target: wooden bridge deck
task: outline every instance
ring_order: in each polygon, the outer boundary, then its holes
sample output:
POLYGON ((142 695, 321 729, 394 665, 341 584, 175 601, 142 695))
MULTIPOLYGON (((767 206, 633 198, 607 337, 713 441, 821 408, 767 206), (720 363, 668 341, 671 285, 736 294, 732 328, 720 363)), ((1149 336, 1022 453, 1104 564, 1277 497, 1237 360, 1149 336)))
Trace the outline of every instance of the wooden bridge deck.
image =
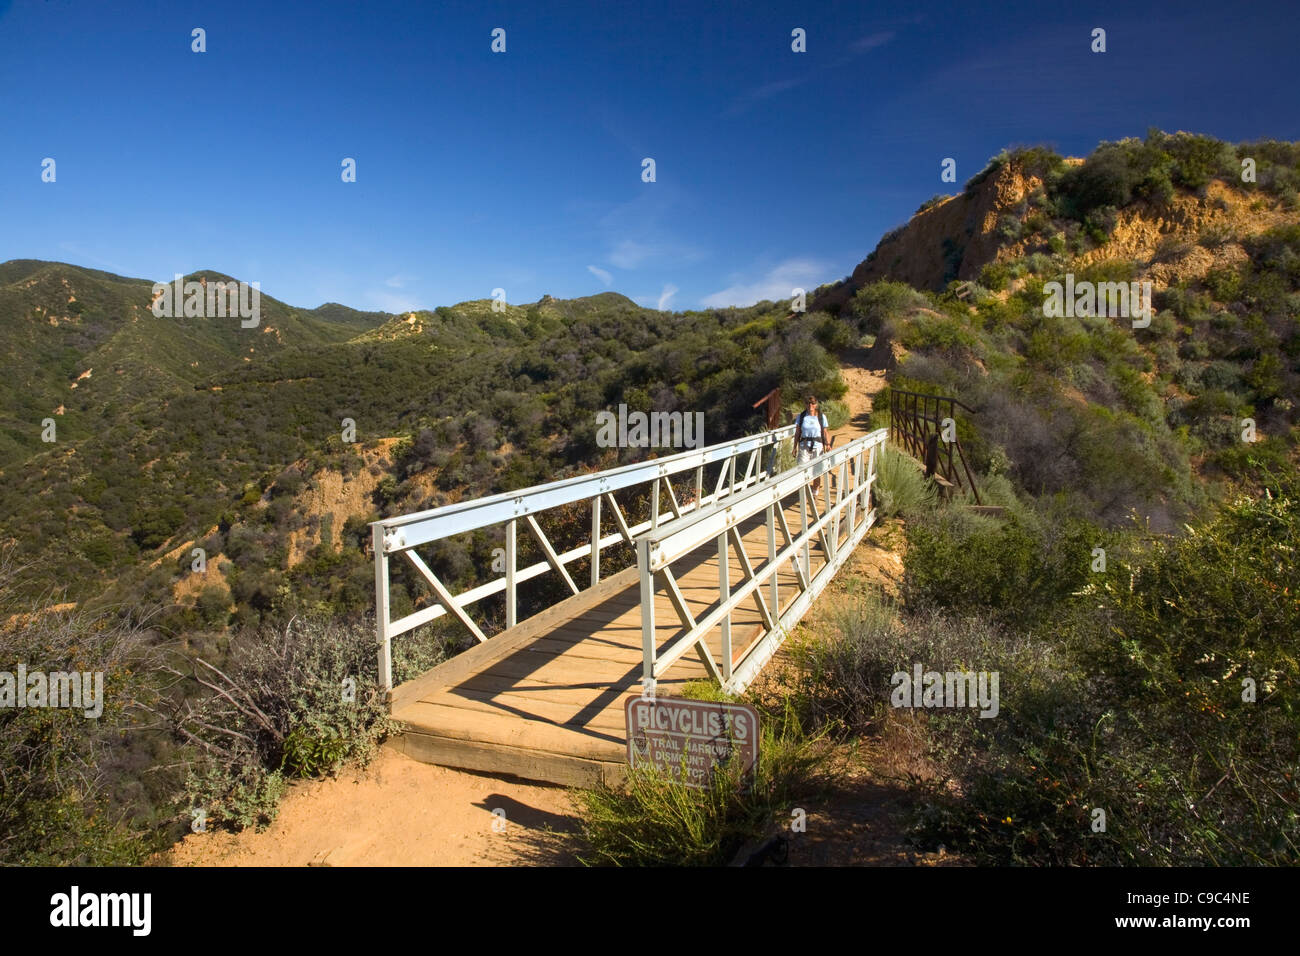
MULTIPOLYGON (((626 761, 625 698, 641 692, 642 627, 637 569, 633 566, 393 689, 393 716, 406 725, 396 744, 411 757, 430 763, 568 785, 589 785, 622 777, 626 761)), ((697 620, 719 600, 717 548, 710 548, 694 560, 682 559, 673 569, 689 608, 697 620)), ((747 601, 732 614, 733 660, 738 660, 763 630, 756 602, 747 601)), ((672 696, 688 681, 707 677, 704 665, 690 652, 679 660, 657 686, 660 695, 672 696)), ((743 527, 745 550, 758 573, 767 561, 767 530, 764 522, 752 521, 743 527)), ((679 619, 666 594, 657 593, 655 613, 658 647, 681 631, 679 619)), ((782 611, 798 594, 795 571, 789 559, 778 572, 782 611)), ((811 574, 815 575, 826 563, 819 541, 810 547, 811 574)), ((798 501, 784 510, 793 535, 801 530, 798 501)), ((733 588, 745 580, 735 556, 729 562, 733 588)), ((721 659, 719 627, 709 637, 715 661, 721 659)), ((770 583, 763 583, 763 596, 770 601, 770 583)), ((778 526, 778 549, 785 543, 778 526)))

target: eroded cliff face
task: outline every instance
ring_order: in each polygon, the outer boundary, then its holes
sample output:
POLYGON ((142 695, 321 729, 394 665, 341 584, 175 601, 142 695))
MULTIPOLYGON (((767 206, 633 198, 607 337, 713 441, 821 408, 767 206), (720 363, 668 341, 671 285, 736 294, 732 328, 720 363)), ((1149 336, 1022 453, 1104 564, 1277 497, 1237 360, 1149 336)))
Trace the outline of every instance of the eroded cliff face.
POLYGON ((882 279, 901 281, 920 289, 941 290, 951 279, 977 279, 982 268, 996 258, 1005 241, 997 234, 1000 217, 1010 214, 1023 219, 1027 197, 1043 185, 1038 177, 1025 175, 1018 162, 1004 165, 973 188, 917 213, 905 226, 886 235, 867 259, 860 263, 847 282, 837 284, 816 300, 815 307, 836 310, 865 284, 882 279))
POLYGON ((1248 257, 1240 240, 1298 220, 1296 214, 1275 207, 1272 201, 1214 180, 1207 185, 1205 197, 1178 195, 1166 206, 1153 206, 1142 201, 1122 209, 1107 243, 1074 259, 1079 267, 1113 258, 1136 262, 1141 276, 1152 280, 1157 289, 1181 281, 1201 280, 1210 269, 1234 266, 1248 257), (1201 241, 1216 236, 1218 241, 1205 243, 1201 241))
MULTIPOLYGON (((1024 224, 1031 210, 1030 197, 1044 185, 1038 176, 1026 175, 1020 163, 1013 159, 970 189, 917 213, 906 225, 886 235, 849 278, 820 292, 811 307, 836 311, 863 285, 884 279, 904 282, 918 289, 941 290, 953 279, 976 281, 986 265, 1047 251, 1046 233, 1010 241, 999 227, 1006 216, 1024 224)), ((1284 211, 1272 200, 1213 179, 1202 196, 1179 193, 1166 205, 1137 200, 1119 211, 1107 243, 1070 260, 1077 269, 1104 260, 1123 259, 1136 263, 1139 277, 1151 279, 1157 287, 1203 277, 1210 269, 1233 265, 1247 256, 1239 240, 1300 219, 1295 212, 1284 211)), ((1065 162, 1076 166, 1084 161, 1073 157, 1065 162)))

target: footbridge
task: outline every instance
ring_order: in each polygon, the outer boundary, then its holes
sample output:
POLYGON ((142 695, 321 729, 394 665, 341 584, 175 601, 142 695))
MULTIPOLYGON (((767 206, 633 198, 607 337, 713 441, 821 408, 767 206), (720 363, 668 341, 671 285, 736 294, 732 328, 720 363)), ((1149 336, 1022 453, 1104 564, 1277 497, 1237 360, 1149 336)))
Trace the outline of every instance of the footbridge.
POLYGON ((793 425, 738 440, 373 523, 379 670, 395 718, 406 726, 396 744, 412 757, 435 764, 569 785, 585 785, 622 776, 626 751, 624 704, 630 694, 674 695, 690 681, 709 680, 736 694, 754 680, 875 521, 872 486, 887 430, 865 434, 805 464, 778 470, 778 448, 792 444, 793 425), (392 643, 418 639, 412 632, 447 616, 476 641, 469 649, 394 688, 392 643), (448 541, 475 541, 496 544, 490 578, 455 594, 420 552, 446 556, 448 541), (427 591, 424 603, 391 586, 398 572, 427 591))

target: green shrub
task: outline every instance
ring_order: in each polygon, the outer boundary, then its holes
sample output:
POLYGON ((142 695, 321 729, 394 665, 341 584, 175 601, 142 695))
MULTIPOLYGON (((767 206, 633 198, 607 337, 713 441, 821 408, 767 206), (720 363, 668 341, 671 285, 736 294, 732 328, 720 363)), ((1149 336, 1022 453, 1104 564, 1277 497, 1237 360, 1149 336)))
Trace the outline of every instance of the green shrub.
POLYGON ((1086 813, 1073 793, 1065 793, 1041 772, 1044 752, 1050 748, 1064 759, 1078 754, 1077 740, 1087 738, 1087 687, 1063 649, 1049 641, 1027 639, 1020 631, 977 614, 958 615, 933 609, 901 615, 889 605, 855 595, 835 608, 823 633, 793 648, 798 674, 794 699, 807 724, 854 735, 875 732, 888 721, 903 721, 910 737, 921 739, 923 752, 939 776, 910 780, 918 798, 909 828, 910 840, 926 850, 943 843, 982 863, 1076 863, 1088 831, 1086 813), (979 709, 905 709, 892 707, 896 672, 911 675, 917 663, 926 671, 998 674, 998 714, 981 718, 979 709))
MULTIPOLYGON (((373 629, 363 624, 346 624, 331 618, 294 619, 284 627, 249 633, 238 639, 230 655, 232 663, 223 671, 199 657, 192 662, 192 678, 210 693, 181 705, 171 715, 178 733, 199 748, 199 756, 186 781, 186 811, 202 809, 209 824, 237 828, 268 823, 274 819, 287 776, 315 776, 334 771, 347 760, 368 761, 381 738, 399 729, 390 716, 377 680, 373 629)), ((394 643, 394 681, 434 665, 444 651, 407 634, 394 643)))
POLYGON ((0 716, 0 865, 85 866, 138 865, 152 849, 150 838, 126 814, 126 808, 113 800, 112 766, 121 756, 123 738, 145 714, 130 703, 148 704, 156 694, 146 676, 151 635, 139 622, 83 608, 71 611, 21 602, 15 594, 26 571, 15 562, 11 548, 0 549, 0 670, 14 675, 21 663, 30 672, 81 672, 102 674, 102 712, 92 719, 85 716, 92 703, 83 699, 84 707, 3 707, 0 716))
POLYGON ((849 421, 851 416, 847 404, 839 400, 831 399, 820 404, 820 411, 827 417, 828 431, 833 431, 844 427, 849 421))
POLYGON ((850 306, 850 313, 857 322, 860 331, 877 335, 891 333, 896 321, 912 309, 929 306, 928 299, 905 283, 883 280, 866 285, 855 294, 850 306))
POLYGON ((982 169, 965 184, 964 191, 969 191, 983 182, 1003 168, 1011 159, 1011 154, 1005 149, 990 159, 982 169))
POLYGON ((220 584, 212 584, 203 588, 196 601, 196 607, 200 619, 205 626, 219 628, 225 627, 229 619, 229 613, 232 597, 228 588, 220 584))
POLYGON ((974 348, 978 342, 978 338, 971 328, 969 320, 948 316, 938 316, 923 314, 918 314, 906 321, 899 339, 908 350, 974 348))
POLYGON ((937 500, 934 487, 925 477, 919 465, 910 456, 888 445, 878 456, 874 489, 874 501, 881 517, 908 516, 929 511, 937 500))
POLYGON ((1300 860, 1300 819, 1295 775, 1300 766, 1300 711, 1286 690, 1300 680, 1300 668, 1291 637, 1300 627, 1300 568, 1293 555, 1300 538, 1300 505, 1293 473, 1273 493, 1230 502, 1217 518, 1188 529, 1187 535, 1158 542, 1133 575, 1131 588, 1112 582, 1102 591, 1109 633, 1083 627, 1080 654, 1100 663, 1110 680, 1093 685, 1125 728, 1144 733, 1153 758, 1170 763, 1172 773, 1149 776, 1146 798, 1158 810, 1132 818, 1141 836, 1140 857, 1158 863, 1293 864, 1300 860), (1253 701, 1245 699, 1247 678, 1253 683, 1253 701))
POLYGON ((851 346, 856 342, 858 335, 854 327, 848 323, 839 319, 827 316, 817 325, 815 334, 818 341, 824 348, 831 352, 839 352, 851 346))
POLYGON ((865 733, 874 724, 889 696, 891 675, 905 662, 906 633, 895 606, 859 592, 842 597, 827 609, 825 629, 791 645, 789 651, 795 670, 790 699, 804 726, 821 728, 837 735, 865 733))
POLYGON ((1073 217, 1082 220, 1094 210, 1103 207, 1123 207, 1130 201, 1136 178, 1123 152, 1108 144, 1103 144, 1082 165, 1075 167, 1065 174, 1060 187, 1063 194, 1068 198, 1073 217))
POLYGON ((1203 189, 1212 178, 1224 176, 1239 179, 1240 170, 1236 162, 1235 151, 1232 146, 1212 138, 1180 132, 1162 139, 1161 145, 1173 159, 1173 166, 1169 174, 1175 184, 1194 190, 1203 189))
POLYGON ((917 215, 933 207, 938 205, 953 197, 948 194, 936 194, 921 204, 913 215, 917 215))
POLYGON ((1026 260, 1026 266, 1029 272, 1035 275, 1042 276, 1046 276, 1050 274, 1055 265, 1051 257, 1045 254, 1038 252, 1030 255, 1026 260))
POLYGON ((745 843, 762 837, 782 822, 788 822, 792 808, 824 791, 829 770, 824 736, 805 737, 792 711, 762 715, 758 765, 751 781, 741 774, 738 760, 715 772, 709 789, 693 789, 680 784, 646 764, 630 768, 624 786, 603 785, 574 793, 580 816, 579 857, 589 865, 646 866, 716 866, 728 864, 745 843))
POLYGON ((1074 594, 1088 583, 1093 549, 1101 543, 1102 531, 1080 519, 1053 514, 1040 517, 1028 512, 1012 512, 1000 522, 951 510, 908 526, 908 550, 903 591, 908 606, 915 609, 940 608, 955 611, 985 613, 997 620, 1025 624, 1058 616, 1070 605, 1074 594))
POLYGON ((909 832, 919 847, 930 849, 941 843, 983 864, 1082 865, 1295 865, 1300 859, 1297 773, 1300 769, 1300 711, 1287 691, 1300 677, 1291 637, 1300 629, 1300 571, 1291 556, 1300 537, 1294 475, 1273 483, 1273 494, 1230 502, 1219 517, 1147 547, 1134 542, 1113 548, 1110 557, 1119 573, 1102 574, 1052 627, 1030 631, 991 621, 981 613, 958 618, 933 612, 894 621, 877 609, 854 609, 840 616, 828 643, 802 656, 806 698, 825 703, 817 717, 861 727, 883 712, 886 675, 918 660, 928 668, 999 671, 1001 701, 996 720, 950 711, 928 711, 923 724, 927 753, 942 771, 937 780, 918 784, 921 798, 909 832))
POLYGON ((991 262, 982 269, 980 277, 980 284, 993 291, 997 292, 1005 289, 1009 276, 1009 269, 1006 263, 1000 262, 991 262))
POLYGON ((1217 451, 1213 457, 1214 463, 1229 475, 1235 478, 1249 480, 1256 484, 1263 483, 1294 470, 1286 440, 1277 436, 1254 442, 1234 441, 1217 451))

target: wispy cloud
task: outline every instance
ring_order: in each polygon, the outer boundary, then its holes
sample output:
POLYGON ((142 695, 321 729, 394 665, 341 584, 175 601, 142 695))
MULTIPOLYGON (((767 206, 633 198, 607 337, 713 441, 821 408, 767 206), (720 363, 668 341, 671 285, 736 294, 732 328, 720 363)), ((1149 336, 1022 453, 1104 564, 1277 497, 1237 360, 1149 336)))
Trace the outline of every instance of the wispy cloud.
POLYGON ((390 277, 385 280, 385 285, 391 288, 399 289, 404 287, 411 282, 419 282, 419 277, 401 274, 400 273, 390 277))
POLYGON ((849 54, 823 63, 820 67, 803 76, 772 81, 759 86, 740 95, 725 112, 724 115, 733 116, 742 113, 764 100, 805 84, 819 75, 842 66, 859 54, 881 47, 892 41, 897 36, 893 30, 871 33, 852 42, 849 46, 849 54))
POLYGON ((806 83, 812 77, 808 76, 773 81, 750 90, 738 97, 727 110, 725 115, 736 115, 745 111, 763 100, 767 99, 806 83))
POLYGON ((601 280, 604 285, 608 287, 612 281, 612 274, 605 270, 592 265, 587 266, 588 271, 601 280))
POLYGON ((884 31, 871 34, 863 37, 855 41, 851 44, 851 49, 855 52, 864 52, 884 45, 891 41, 896 35, 893 31, 884 31))
POLYGON ((698 247, 667 234, 649 241, 626 239, 617 241, 607 257, 610 264, 620 269, 633 270, 647 264, 669 262, 676 264, 696 262, 704 258, 706 253, 698 247))
POLYGON ((609 261, 618 268, 625 269, 634 269, 649 258, 652 254, 651 247, 646 244, 632 240, 620 240, 609 254, 609 261))
POLYGON ((796 258, 784 261, 767 271, 761 278, 751 281, 737 281, 728 287, 704 297, 700 303, 706 307, 747 306, 763 300, 777 301, 791 298, 795 287, 810 291, 825 280, 829 268, 828 264, 812 259, 796 258))
POLYGON ((621 203, 580 206, 575 210, 578 215, 593 218, 595 229, 607 250, 601 264, 624 270, 633 270, 652 265, 663 265, 697 261, 705 257, 706 252, 685 237, 678 227, 690 228, 697 213, 696 206, 680 188, 667 183, 638 184, 629 200, 621 203))
POLYGON ((368 295, 368 306, 377 310, 393 313, 403 313, 420 310, 421 306, 412 299, 407 296, 380 290, 372 290, 368 295))
POLYGON ((808 82, 806 77, 774 81, 758 87, 747 94, 747 98, 751 101, 765 99, 808 82))
POLYGON ((660 310, 666 309, 671 300, 680 289, 674 285, 668 282, 664 287, 658 299, 656 308, 660 310))
MULTIPOLYGON (((117 263, 100 258, 89 252, 79 243, 72 241, 64 241, 57 244, 61 250, 72 254, 84 261, 110 270, 118 274, 125 274, 126 270, 117 263)), ((7 5, 0 0, 0 9, 7 5)))

